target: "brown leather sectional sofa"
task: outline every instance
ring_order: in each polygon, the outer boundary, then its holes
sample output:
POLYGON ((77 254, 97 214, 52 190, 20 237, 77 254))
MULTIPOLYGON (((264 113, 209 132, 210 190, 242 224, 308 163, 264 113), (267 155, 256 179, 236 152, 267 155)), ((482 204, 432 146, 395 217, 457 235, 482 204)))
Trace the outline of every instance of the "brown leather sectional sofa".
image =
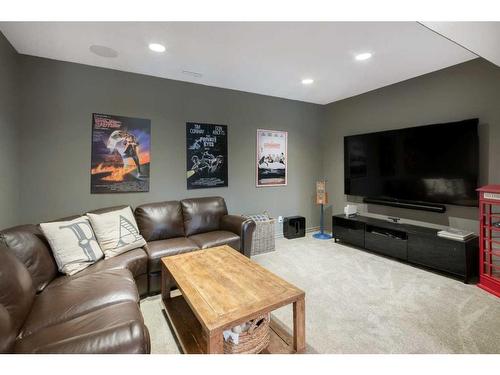
MULTIPOLYGON (((249 256, 254 223, 234 215, 228 215, 224 198, 210 197, 146 204, 135 208, 135 217, 141 233, 147 242, 145 248, 138 248, 112 258, 102 260, 72 276, 64 276, 59 273, 50 248, 38 225, 28 224, 0 231, 0 353, 150 353, 149 335, 139 308, 139 297, 160 292, 160 261, 162 257, 219 245, 227 244, 249 256)), ((97 213, 107 212, 125 207, 120 206, 91 211, 97 213)))

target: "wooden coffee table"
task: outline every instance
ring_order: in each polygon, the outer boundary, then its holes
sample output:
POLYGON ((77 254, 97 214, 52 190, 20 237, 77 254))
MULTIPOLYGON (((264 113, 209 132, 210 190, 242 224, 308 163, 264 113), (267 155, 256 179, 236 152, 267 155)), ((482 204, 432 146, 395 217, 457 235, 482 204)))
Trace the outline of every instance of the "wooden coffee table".
POLYGON ((288 304, 293 304, 293 338, 275 321, 271 320, 271 338, 269 346, 264 352, 271 353, 301 353, 305 351, 305 293, 228 246, 221 246, 179 255, 162 258, 162 296, 167 316, 184 353, 223 353, 223 331, 288 304), (176 285, 182 294, 176 297, 172 296, 171 291, 176 285))

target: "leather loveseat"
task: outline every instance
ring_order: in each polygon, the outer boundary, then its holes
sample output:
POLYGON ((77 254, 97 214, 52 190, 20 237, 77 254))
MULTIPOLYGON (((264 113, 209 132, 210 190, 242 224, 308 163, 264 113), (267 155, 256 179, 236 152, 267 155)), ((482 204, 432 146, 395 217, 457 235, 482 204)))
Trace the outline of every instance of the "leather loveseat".
POLYGON ((162 257, 173 255, 226 244, 250 257, 252 236, 255 226, 254 222, 235 215, 229 215, 224 199, 220 197, 207 197, 146 204, 139 206, 135 209, 135 217, 140 231, 147 243, 145 249, 148 255, 148 265, 149 293, 156 293, 160 292, 161 270, 160 261, 162 257))
MULTIPOLYGON (((153 294, 159 292, 159 262, 162 257, 223 244, 227 244, 247 255, 250 250, 251 239, 255 224, 238 216, 228 215, 224 200, 218 196, 148 204, 137 207, 135 214, 140 231, 148 243, 145 247, 132 250, 112 258, 101 260, 73 276, 64 276, 59 273, 50 248, 38 225, 31 224, 14 227, 0 232, 0 353, 150 353, 150 338, 139 308, 139 295, 153 294)), ((93 211, 99 213, 116 210, 126 206, 116 206, 93 211)), ((71 220, 76 216, 57 220, 71 220)))

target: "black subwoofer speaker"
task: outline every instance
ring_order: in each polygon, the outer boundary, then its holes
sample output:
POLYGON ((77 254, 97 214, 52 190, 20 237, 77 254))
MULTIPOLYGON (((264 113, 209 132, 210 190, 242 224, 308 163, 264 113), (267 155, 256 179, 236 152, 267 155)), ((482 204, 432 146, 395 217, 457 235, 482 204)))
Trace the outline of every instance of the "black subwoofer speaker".
POLYGON ((289 217, 285 217, 283 223, 283 233, 285 238, 290 239, 305 237, 305 228, 306 224, 305 222, 305 218, 301 216, 293 216, 289 217))

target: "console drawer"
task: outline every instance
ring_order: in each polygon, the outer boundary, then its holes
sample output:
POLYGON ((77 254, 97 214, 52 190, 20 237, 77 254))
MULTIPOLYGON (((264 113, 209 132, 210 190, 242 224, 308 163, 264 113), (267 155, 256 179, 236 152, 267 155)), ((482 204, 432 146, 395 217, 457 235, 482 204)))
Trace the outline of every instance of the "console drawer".
POLYGON ((404 232, 395 231, 377 227, 367 226, 365 236, 365 248, 378 253, 403 260, 407 260, 407 234, 404 232))
POLYGON ((466 263, 465 254, 465 244, 457 241, 443 239, 437 236, 426 236, 414 234, 409 234, 408 257, 408 261, 451 273, 458 275, 465 275, 465 267, 466 263))
POLYGON ((333 237, 341 241, 355 246, 364 247, 365 243, 365 224, 357 221, 350 220, 346 218, 333 217, 332 225, 333 237))

